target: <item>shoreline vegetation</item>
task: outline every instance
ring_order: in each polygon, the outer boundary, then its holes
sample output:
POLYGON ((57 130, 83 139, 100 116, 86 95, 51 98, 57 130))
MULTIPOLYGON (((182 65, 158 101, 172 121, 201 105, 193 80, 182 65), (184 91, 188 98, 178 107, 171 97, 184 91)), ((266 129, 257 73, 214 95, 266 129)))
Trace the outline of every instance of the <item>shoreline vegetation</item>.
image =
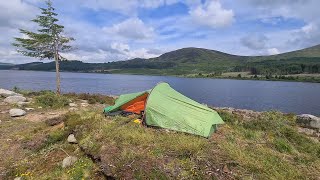
POLYGON ((274 111, 266 112, 259 112, 229 108, 214 108, 226 123, 218 127, 218 131, 208 139, 194 135, 163 129, 142 126, 133 122, 138 117, 134 116, 120 117, 122 116, 106 117, 101 113, 103 108, 114 103, 114 97, 96 94, 78 94, 72 93, 57 95, 50 91, 31 92, 15 88, 11 96, 19 95, 23 102, 9 103, 5 99, 10 95, 0 96, 0 163, 0 179, 13 179, 19 177, 26 179, 53 179, 58 178, 69 179, 173 179, 317 179, 320 175, 320 155, 319 130, 302 127, 297 120, 298 116, 274 111), (12 108, 23 110, 27 113, 18 117, 10 117, 12 108))
POLYGON ((274 81, 295 82, 305 82, 316 83, 320 83, 320 74, 300 74, 280 75, 253 75, 249 73, 251 72, 232 72, 228 73, 222 73, 218 75, 214 74, 202 74, 202 73, 190 75, 185 75, 181 77, 198 78, 204 78, 223 79, 227 79, 246 80, 253 80, 270 81, 274 81))
MULTIPOLYGON (((251 72, 237 72, 221 73, 217 74, 211 73, 207 74, 203 73, 193 74, 180 75, 162 74, 148 74, 138 73, 112 72, 112 73, 108 71, 61 71, 59 72, 78 73, 88 73, 107 74, 134 75, 155 76, 169 76, 173 77, 192 78, 201 78, 222 79, 243 80, 247 80, 268 81, 273 81, 294 82, 303 82, 316 83, 320 83, 320 74, 301 74, 279 75, 253 75, 249 73, 251 72)), ((16 70, 19 71, 32 71, 49 72, 53 72, 55 71, 35 70, 16 70)), ((2 69, 5 70, 9 70, 7 69, 2 69)), ((13 69, 11 70, 15 70, 17 69, 13 69)))

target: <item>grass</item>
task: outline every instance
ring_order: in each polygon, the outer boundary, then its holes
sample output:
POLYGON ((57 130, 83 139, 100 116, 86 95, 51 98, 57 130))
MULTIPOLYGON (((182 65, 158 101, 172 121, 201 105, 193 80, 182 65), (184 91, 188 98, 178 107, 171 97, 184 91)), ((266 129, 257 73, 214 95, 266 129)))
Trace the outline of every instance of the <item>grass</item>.
MULTIPOLYGON (((2 142, 0 157, 7 157, 4 153, 10 150, 16 144, 38 141, 43 143, 38 148, 28 149, 21 147, 16 149, 14 156, 4 159, 8 171, 5 178, 12 179, 16 176, 22 176, 27 179, 102 179, 106 176, 122 179, 317 179, 320 175, 320 144, 305 135, 298 133, 294 115, 275 112, 262 113, 256 118, 242 119, 242 117, 223 110, 218 111, 226 123, 218 128, 218 132, 208 139, 184 133, 142 126, 132 121, 138 117, 106 117, 101 113, 101 109, 91 108, 65 114, 63 126, 53 127, 48 125, 44 122, 28 122, 24 120, 11 121, 4 125, 0 125, 0 131, 3 138, 10 138, 14 140, 7 147, 2 142), (79 158, 73 166, 65 169, 61 167, 61 161, 70 154, 79 158), (74 134, 79 144, 69 144, 66 140, 70 133, 74 134), (45 137, 43 141, 39 141, 40 137, 45 137)), ((79 96, 67 94, 61 96, 69 99, 75 99, 79 96)), ((34 95, 34 100, 43 95, 34 95)), ((50 111, 49 108, 42 111, 50 111)))
POLYGON ((69 103, 69 99, 64 96, 56 95, 55 93, 51 92, 46 92, 40 95, 35 98, 35 104, 44 108, 51 108, 55 109, 64 107, 68 105, 69 103))
MULTIPOLYGON (((145 128, 132 122, 129 118, 118 117, 105 119, 103 116, 94 112, 87 112, 80 114, 72 114, 66 122, 67 127, 75 130, 77 137, 81 139, 80 144, 90 154, 101 157, 103 163, 111 164, 110 174, 117 177, 135 178, 152 177, 160 176, 164 179, 174 178, 199 179, 211 177, 207 173, 212 171, 216 172, 218 169, 222 169, 221 165, 225 165, 233 171, 236 178, 279 179, 287 178, 292 179, 315 178, 319 176, 320 169, 317 165, 320 161, 319 153, 320 149, 319 143, 313 141, 296 131, 294 116, 273 112, 264 113, 260 118, 255 120, 244 121, 235 115, 222 111, 220 113, 227 123, 227 125, 220 128, 217 138, 207 139, 187 134, 175 132, 168 132, 161 129, 145 128)), ((223 172, 215 173, 215 177, 219 177, 228 178, 229 174, 223 172)))

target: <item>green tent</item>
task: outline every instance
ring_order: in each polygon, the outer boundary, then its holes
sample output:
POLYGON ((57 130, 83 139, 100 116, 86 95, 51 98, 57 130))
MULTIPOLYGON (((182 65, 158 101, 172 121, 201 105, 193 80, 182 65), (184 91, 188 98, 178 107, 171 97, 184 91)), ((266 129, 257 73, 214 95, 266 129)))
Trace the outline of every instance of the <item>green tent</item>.
POLYGON ((154 126, 189 133, 207 137, 211 136, 212 133, 215 132, 217 124, 223 124, 223 121, 217 112, 181 94, 173 89, 166 83, 159 83, 150 91, 141 92, 137 93, 122 95, 117 99, 114 106, 105 108, 104 112, 113 112, 120 109, 127 103, 126 107, 137 98, 141 97, 147 93, 149 93, 145 101, 144 112, 145 110, 145 123, 149 126, 154 126))

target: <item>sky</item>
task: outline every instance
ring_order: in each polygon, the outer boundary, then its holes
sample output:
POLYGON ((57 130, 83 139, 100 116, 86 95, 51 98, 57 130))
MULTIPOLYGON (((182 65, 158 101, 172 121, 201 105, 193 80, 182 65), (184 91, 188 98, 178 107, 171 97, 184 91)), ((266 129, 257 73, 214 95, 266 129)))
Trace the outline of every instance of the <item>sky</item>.
MULTIPOLYGON (((314 0, 179 0, 52 0, 58 16, 60 24, 65 26, 65 35, 76 38, 72 45, 74 50, 62 55, 68 59, 89 62, 105 62, 125 60, 135 58, 149 58, 156 57, 166 52, 186 47, 194 47, 211 49, 238 55, 271 55, 304 48, 320 44, 320 0, 314 0)), ((37 59, 25 57, 17 53, 15 48, 10 44, 14 42, 14 37, 24 37, 19 32, 19 28, 30 30, 37 30, 37 25, 30 20, 40 13, 39 7, 45 7, 44 0, 0 0, 0 62, 13 63, 17 64, 38 61, 37 59)))

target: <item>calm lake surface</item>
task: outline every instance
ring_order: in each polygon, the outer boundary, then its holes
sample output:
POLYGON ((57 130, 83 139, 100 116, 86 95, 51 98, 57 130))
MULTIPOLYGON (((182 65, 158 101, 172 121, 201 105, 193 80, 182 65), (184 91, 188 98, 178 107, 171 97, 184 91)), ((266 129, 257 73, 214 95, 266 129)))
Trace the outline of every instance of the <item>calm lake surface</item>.
MULTIPOLYGON (((199 102, 214 106, 225 107, 230 107, 262 111, 267 110, 278 110, 284 112, 292 112, 297 114, 302 113, 308 113, 316 115, 320 115, 320 83, 285 82, 267 81, 236 80, 220 79, 207 79, 183 78, 163 76, 124 75, 109 74, 77 73, 61 72, 62 84, 62 92, 74 92, 99 93, 109 95, 117 95, 125 93, 130 93, 150 89, 160 81, 168 82, 173 88, 187 96, 199 102)), ((0 70, 0 88, 12 89, 15 85, 21 89, 34 90, 55 90, 55 72, 50 72, 0 70)))

